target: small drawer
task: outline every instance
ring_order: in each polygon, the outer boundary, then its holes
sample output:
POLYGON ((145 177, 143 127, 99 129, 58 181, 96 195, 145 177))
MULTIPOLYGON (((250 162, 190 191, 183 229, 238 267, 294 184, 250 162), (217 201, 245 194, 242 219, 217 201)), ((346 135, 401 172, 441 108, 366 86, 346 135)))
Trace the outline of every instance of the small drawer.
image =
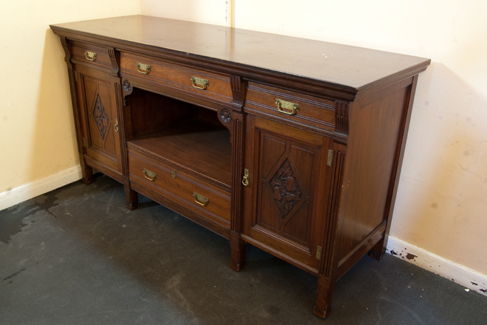
POLYGON ((108 50, 106 47, 102 47, 90 44, 79 42, 72 42, 72 57, 77 60, 83 62, 99 66, 110 68, 112 67, 110 58, 108 54, 108 50))
POLYGON ((302 123, 317 128, 325 129, 333 131, 335 124, 335 107, 333 101, 293 92, 265 85, 249 82, 246 99, 245 108, 246 112, 254 112, 273 116, 282 121, 288 121, 292 123, 298 124, 302 123))
POLYGON ((129 150, 129 177, 131 182, 137 183, 195 212, 219 224, 228 228, 230 227, 230 213, 231 209, 230 194, 220 189, 193 177, 170 166, 154 160, 134 150, 129 150))
POLYGON ((146 80, 156 82, 165 86, 192 93, 197 96, 222 102, 232 102, 233 98, 229 76, 212 73, 205 71, 179 65, 162 60, 134 55, 122 52, 120 60, 121 70, 122 74, 129 74, 138 77, 142 77, 146 80))

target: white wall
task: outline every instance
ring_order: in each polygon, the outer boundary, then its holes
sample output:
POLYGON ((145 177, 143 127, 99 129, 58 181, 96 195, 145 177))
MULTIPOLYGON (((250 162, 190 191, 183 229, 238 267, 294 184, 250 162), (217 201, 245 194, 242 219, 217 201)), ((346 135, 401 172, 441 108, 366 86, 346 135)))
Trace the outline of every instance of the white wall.
MULTIPOLYGON (((487 255, 485 251, 487 234, 487 20, 487 2, 475 0, 417 0, 403 1, 377 0, 362 1, 358 0, 292 0, 233 0, 234 27, 288 35, 365 47, 431 58, 433 64, 420 76, 391 231, 390 235, 487 275, 487 255)), ((192 0, 167 1, 141 0, 141 12, 144 14, 230 26, 226 1, 208 0, 204 1, 192 0)))
POLYGON ((49 28, 49 24, 140 13, 140 2, 136 0, 99 1, 95 0, 76 1, 68 0, 30 1, 24 0, 3 0, 0 12, 0 42, 2 50, 0 64, 1 75, 0 80, 0 197, 4 198, 11 191, 67 170, 74 170, 79 163, 75 139, 75 135, 66 65, 64 61, 64 53, 58 37, 53 34, 49 28))

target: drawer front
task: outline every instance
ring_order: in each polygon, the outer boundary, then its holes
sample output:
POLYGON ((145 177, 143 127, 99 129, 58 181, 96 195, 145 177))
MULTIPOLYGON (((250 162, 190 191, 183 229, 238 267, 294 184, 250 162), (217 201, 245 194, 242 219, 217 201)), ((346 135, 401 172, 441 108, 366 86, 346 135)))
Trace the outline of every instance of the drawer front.
POLYGON ((156 82, 165 86, 178 89, 206 99, 212 99, 217 101, 230 103, 233 100, 230 80, 229 76, 212 73, 171 63, 166 61, 125 53, 121 53, 120 61, 122 74, 126 73, 138 77, 142 77, 146 80, 156 82))
POLYGON ((247 112, 254 112, 272 116, 282 121, 289 122, 293 124, 305 124, 317 128, 326 129, 333 132, 335 125, 335 110, 333 101, 297 93, 265 85, 249 82, 245 106, 247 112))
POLYGON ((131 182, 135 182, 213 221, 228 228, 230 227, 230 213, 231 209, 230 194, 223 191, 209 184, 206 184, 199 180, 185 173, 181 172, 177 169, 153 160, 133 150, 129 150, 129 175, 131 182))
POLYGON ((81 62, 88 63, 93 65, 103 67, 110 68, 112 67, 110 58, 108 54, 108 50, 106 47, 102 47, 86 43, 78 42, 72 42, 72 54, 73 58, 81 62))

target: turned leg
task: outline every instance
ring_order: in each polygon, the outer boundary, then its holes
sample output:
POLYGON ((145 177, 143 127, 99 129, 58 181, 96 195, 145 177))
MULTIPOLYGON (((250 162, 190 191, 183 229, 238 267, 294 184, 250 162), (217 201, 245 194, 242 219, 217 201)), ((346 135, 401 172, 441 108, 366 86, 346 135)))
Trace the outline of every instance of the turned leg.
POLYGON ((242 270, 245 267, 246 249, 245 243, 237 232, 231 231, 230 234, 231 257, 230 265, 233 270, 238 271, 242 270))
POLYGON ((335 281, 322 275, 319 275, 317 285, 317 297, 315 306, 313 311, 315 315, 321 318, 326 318, 329 314, 331 310, 331 304, 335 281))
POLYGON ((124 185, 125 194, 126 200, 126 207, 131 210, 137 209, 139 205, 138 200, 138 193, 131 189, 129 183, 125 184, 124 185))
POLYGON ((93 171, 92 167, 90 167, 83 162, 81 162, 82 178, 82 182, 85 184, 90 184, 94 182, 95 180, 95 178, 93 176, 93 171))

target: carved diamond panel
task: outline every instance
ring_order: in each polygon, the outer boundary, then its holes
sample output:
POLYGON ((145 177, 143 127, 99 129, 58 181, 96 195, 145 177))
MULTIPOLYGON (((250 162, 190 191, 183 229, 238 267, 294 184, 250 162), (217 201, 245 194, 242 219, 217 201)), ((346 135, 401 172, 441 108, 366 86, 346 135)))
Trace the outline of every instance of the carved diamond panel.
POLYGON ((288 214, 301 199, 302 198, 301 191, 292 169, 290 163, 288 159, 286 159, 281 167, 279 168, 269 184, 273 192, 273 197, 276 203, 281 214, 281 218, 285 219, 288 214))
POLYGON ((109 123, 109 119, 102 102, 101 101, 99 94, 98 93, 95 103, 93 111, 93 115, 98 129, 100 133, 102 139, 104 140, 105 136, 107 132, 109 123))

